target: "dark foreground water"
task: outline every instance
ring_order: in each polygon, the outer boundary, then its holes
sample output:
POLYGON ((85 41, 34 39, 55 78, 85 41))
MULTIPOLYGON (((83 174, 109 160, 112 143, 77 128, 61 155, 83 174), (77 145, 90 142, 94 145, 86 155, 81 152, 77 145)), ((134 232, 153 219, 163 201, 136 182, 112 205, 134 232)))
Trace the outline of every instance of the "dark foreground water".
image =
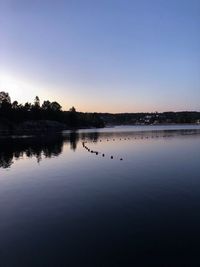
POLYGON ((20 138, 16 137, 0 139, 0 266, 4 267, 77 266, 83 267, 112 266, 200 266, 200 127, 192 127, 184 131, 183 127, 122 127, 105 129, 100 131, 86 130, 75 133, 65 133, 61 136, 26 137, 20 138))

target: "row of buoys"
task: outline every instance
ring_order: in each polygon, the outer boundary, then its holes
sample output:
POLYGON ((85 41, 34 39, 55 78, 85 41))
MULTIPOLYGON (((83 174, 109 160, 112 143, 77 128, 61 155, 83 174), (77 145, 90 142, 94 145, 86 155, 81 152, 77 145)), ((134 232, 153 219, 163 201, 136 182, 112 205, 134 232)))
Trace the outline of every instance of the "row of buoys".
MULTIPOLYGON (((92 150, 87 146, 84 144, 87 142, 82 142, 83 149, 84 147, 88 152, 92 153, 96 153, 94 154, 98 155, 100 154, 100 152, 92 150)), ((114 156, 112 155, 111 154, 110 159, 114 159, 114 156)), ((102 153, 102 157, 105 157, 105 155, 106 154, 102 153)), ((124 160, 122 159, 124 158, 120 158, 120 161, 124 160)))
MULTIPOLYGON (((155 136, 147 136, 135 137, 131 138, 129 137, 127 138, 111 139, 106 138, 107 143, 108 142, 111 141, 115 141, 120 140, 118 141, 126 140, 124 141, 133 139, 135 140, 144 139, 144 138, 146 139, 163 137, 164 138, 173 136, 171 135, 167 135, 161 136, 157 135, 155 136)), ((98 142, 98 140, 94 140, 91 142, 96 143, 98 142)), ((103 142, 102 138, 101 140, 100 138, 99 142, 103 142)))
MULTIPOLYGON (((171 137, 171 135, 165 135, 161 136, 157 135, 155 136, 147 136, 135 137, 132 139, 137 140, 146 138, 145 139, 164 137, 163 138, 167 137, 171 137)), ((100 154, 101 154, 100 152, 93 150, 92 150, 86 145, 87 141, 85 141, 85 138, 82 143, 82 146, 89 152, 93 154, 99 155, 100 154)), ((133 138, 128 137, 126 138, 119 138, 119 142, 120 141, 123 140, 127 141, 125 140, 130 140, 133 138)), ((118 139, 114 139, 116 138, 109 139, 107 137, 106 141, 109 142, 109 141, 113 141, 113 142, 118 140, 118 139)), ((98 142, 98 140, 94 140, 91 142, 96 143, 98 142)), ((112 155, 111 154, 110 159, 114 159, 114 156, 112 155)), ((103 152, 102 155, 102 157, 105 157, 105 155, 103 152)), ((99 142, 101 142, 104 140, 100 139, 99 142)), ((120 161, 124 160, 122 159, 124 158, 120 158, 120 161)))

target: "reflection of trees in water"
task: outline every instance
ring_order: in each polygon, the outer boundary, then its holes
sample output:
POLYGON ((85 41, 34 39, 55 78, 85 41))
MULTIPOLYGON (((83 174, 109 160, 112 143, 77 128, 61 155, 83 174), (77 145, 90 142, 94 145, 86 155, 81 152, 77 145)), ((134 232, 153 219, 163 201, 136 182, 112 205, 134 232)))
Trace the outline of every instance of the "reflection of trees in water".
POLYGON ((76 132, 72 132, 64 136, 60 135, 44 136, 28 138, 10 138, 0 139, 0 168, 9 168, 13 164, 15 160, 22 158, 25 156, 29 158, 35 157, 38 163, 44 158, 50 158, 59 156, 62 152, 64 143, 69 143, 72 150, 75 151, 77 147, 77 143, 78 143, 80 139, 86 138, 90 140, 98 140, 98 134, 92 133, 80 134, 76 132))
POLYGON ((11 139, 13 138, 5 139, 1 139, 0 142, 0 167, 5 168, 6 168, 10 167, 13 163, 13 159, 17 160, 18 159, 22 158, 25 156, 30 158, 32 157, 36 157, 38 162, 40 162, 42 158, 43 157, 50 158, 54 156, 58 156, 62 151, 63 144, 63 140, 62 136, 50 137, 42 136, 39 138, 23 138, 11 139))
POLYGON ((0 139, 0 168, 9 168, 13 164, 15 160, 25 157, 31 158, 35 157, 39 163, 43 158, 50 158, 59 156, 62 152, 64 144, 69 144, 71 149, 76 152, 77 144, 81 140, 97 142, 100 136, 102 140, 113 141, 117 139, 119 140, 123 139, 131 140, 147 138, 149 139, 154 138, 173 137, 177 136, 194 135, 198 136, 200 132, 199 129, 184 130, 164 130, 132 132, 101 132, 103 133, 95 132, 84 132, 84 131, 80 133, 75 131, 74 132, 66 133, 63 135, 56 135, 44 136, 29 138, 10 138, 0 139))
POLYGON ((70 148, 75 151, 77 147, 77 143, 78 143, 80 139, 83 140, 87 139, 85 140, 95 141, 95 142, 97 141, 99 137, 99 133, 97 132, 77 133, 79 132, 73 131, 75 132, 70 132, 68 136, 70 144, 70 148))
POLYGON ((0 152, 0 168, 9 168, 13 163, 13 156, 6 153, 4 153, 0 152))
POLYGON ((79 141, 79 135, 75 132, 71 132, 69 135, 70 148, 74 151, 76 150, 78 141, 79 141))
POLYGON ((98 132, 82 132, 81 134, 80 132, 80 137, 81 139, 85 140, 96 141, 94 142, 98 141, 100 133, 98 132))

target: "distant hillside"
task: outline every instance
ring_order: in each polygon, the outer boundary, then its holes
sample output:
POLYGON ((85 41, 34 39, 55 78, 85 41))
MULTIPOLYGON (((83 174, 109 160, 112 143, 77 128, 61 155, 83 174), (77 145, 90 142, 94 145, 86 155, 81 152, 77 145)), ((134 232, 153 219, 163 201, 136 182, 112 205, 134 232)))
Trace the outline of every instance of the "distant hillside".
POLYGON ((182 124, 187 123, 191 124, 200 123, 200 112, 196 112, 185 111, 181 112, 177 112, 149 113, 121 113, 117 114, 103 113, 99 113, 100 118, 103 120, 106 125, 125 125, 152 124, 182 124))

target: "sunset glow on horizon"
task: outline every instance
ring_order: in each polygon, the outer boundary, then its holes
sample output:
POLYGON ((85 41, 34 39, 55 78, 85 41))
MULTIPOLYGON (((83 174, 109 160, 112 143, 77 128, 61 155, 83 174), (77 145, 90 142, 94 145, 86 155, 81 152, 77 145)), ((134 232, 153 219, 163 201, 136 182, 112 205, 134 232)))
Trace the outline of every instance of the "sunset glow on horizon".
POLYGON ((26 0, 2 0, 0 6, 1 23, 0 28, 0 91, 5 91, 10 94, 12 101, 16 100, 20 103, 33 102, 36 95, 42 100, 58 101, 66 111, 74 105, 77 110, 85 112, 109 112, 113 113, 128 112, 154 112, 192 110, 199 111, 200 87, 200 49, 199 45, 200 41, 199 29, 200 25, 200 2, 196 0, 171 0, 167 1, 155 0, 150 1, 144 0, 124 1, 120 0, 100 1, 31 1, 27 4, 26 0))

